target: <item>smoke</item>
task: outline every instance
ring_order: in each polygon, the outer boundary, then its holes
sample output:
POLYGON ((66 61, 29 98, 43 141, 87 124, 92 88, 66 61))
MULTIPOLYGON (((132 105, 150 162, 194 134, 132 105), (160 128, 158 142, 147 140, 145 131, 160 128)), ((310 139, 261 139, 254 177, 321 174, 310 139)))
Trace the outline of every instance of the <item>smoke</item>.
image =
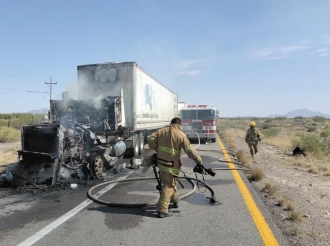
POLYGON ((76 80, 71 82, 67 85, 66 91, 70 93, 69 94, 70 98, 77 100, 78 98, 78 90, 79 88, 78 81, 76 80))
POLYGON ((78 71, 79 75, 78 100, 92 100, 104 98, 108 96, 120 96, 120 89, 121 85, 116 78, 117 74, 116 70, 112 67, 101 68, 101 66, 90 68, 86 68, 86 70, 82 70, 78 71))

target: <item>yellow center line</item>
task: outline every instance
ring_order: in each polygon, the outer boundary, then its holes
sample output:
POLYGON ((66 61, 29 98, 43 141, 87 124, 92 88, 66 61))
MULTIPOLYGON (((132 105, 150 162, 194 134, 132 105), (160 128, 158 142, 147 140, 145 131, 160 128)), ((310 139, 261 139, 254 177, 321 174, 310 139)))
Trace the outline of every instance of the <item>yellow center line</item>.
MULTIPOLYGON (((232 173, 240 191, 247 206, 250 212, 256 226, 258 230, 265 245, 279 245, 274 235, 266 221, 261 212, 257 206, 253 198, 248 189, 237 170, 231 170, 232 173)), ((231 160, 224 146, 219 137, 220 136, 217 136, 217 140, 220 147, 226 159, 229 161, 231 160)), ((229 167, 231 168, 235 168, 235 164, 228 162, 229 167)))

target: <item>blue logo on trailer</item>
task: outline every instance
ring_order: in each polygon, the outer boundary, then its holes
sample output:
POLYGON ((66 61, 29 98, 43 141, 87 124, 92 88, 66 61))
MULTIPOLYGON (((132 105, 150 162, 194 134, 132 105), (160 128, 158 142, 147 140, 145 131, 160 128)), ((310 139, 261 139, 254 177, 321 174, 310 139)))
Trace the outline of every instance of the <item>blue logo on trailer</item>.
POLYGON ((153 109, 153 101, 154 95, 153 90, 151 84, 146 84, 145 89, 145 104, 148 104, 149 105, 151 110, 153 109))

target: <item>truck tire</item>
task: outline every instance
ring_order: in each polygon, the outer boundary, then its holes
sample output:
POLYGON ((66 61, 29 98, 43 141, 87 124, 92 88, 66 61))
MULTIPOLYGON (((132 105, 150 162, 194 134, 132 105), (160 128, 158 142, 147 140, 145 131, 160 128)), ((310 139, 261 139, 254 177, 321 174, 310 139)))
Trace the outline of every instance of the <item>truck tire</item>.
POLYGON ((215 143, 216 142, 216 138, 212 138, 212 142, 215 143))
POLYGON ((139 153, 140 155, 143 154, 144 150, 144 137, 145 139, 143 132, 140 132, 139 135, 139 153))
POLYGON ((137 157, 139 154, 139 141, 140 143, 139 139, 139 135, 135 133, 133 136, 133 151, 134 157, 137 157))
POLYGON ((93 154, 92 154, 90 162, 91 166, 91 171, 94 177, 95 178, 100 179, 104 177, 104 171, 103 173, 104 164, 101 156, 95 153, 93 154))

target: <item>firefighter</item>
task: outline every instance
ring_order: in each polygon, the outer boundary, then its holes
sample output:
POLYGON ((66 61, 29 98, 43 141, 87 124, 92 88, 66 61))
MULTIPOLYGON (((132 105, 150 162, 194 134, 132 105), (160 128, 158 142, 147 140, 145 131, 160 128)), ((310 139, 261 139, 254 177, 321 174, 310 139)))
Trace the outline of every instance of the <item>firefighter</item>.
POLYGON ((250 124, 250 128, 248 129, 246 133, 245 140, 249 147, 250 151, 251 157, 254 158, 254 155, 258 153, 258 148, 257 146, 259 141, 261 141, 260 133, 258 129, 256 128, 256 124, 255 122, 251 122, 250 124))
POLYGON ((148 139, 149 148, 154 149, 157 153, 157 163, 159 170, 159 174, 162 184, 162 188, 159 200, 158 201, 157 206, 158 218, 164 218, 172 215, 168 212, 169 203, 173 203, 173 208, 178 208, 179 196, 177 190, 177 177, 180 171, 182 164, 180 157, 181 149, 183 149, 189 158, 193 159, 197 165, 202 165, 202 161, 201 158, 197 152, 191 145, 186 135, 181 130, 181 119, 177 117, 172 119, 171 123, 169 127, 165 127, 152 134, 148 139))

